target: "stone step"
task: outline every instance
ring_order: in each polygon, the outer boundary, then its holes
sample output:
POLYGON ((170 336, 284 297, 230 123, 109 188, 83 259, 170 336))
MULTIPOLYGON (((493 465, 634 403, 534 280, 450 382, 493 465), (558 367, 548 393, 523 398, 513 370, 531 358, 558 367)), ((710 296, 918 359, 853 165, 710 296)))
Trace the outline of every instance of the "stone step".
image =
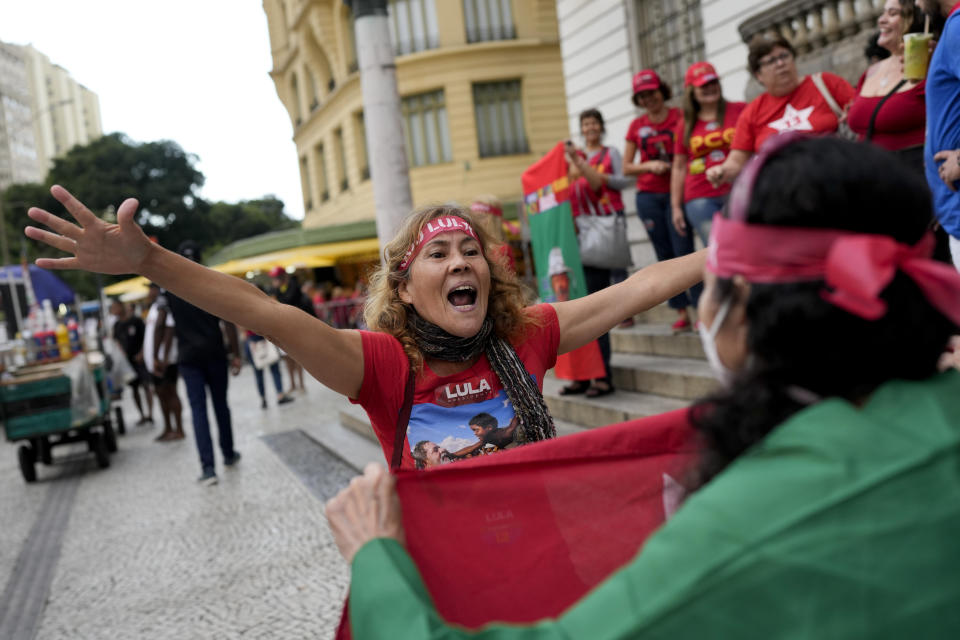
POLYGON ((677 320, 677 312, 665 304, 660 304, 634 317, 635 323, 644 324, 670 325, 677 320))
POLYGON ((621 353, 613 353, 611 360, 611 371, 615 388, 627 391, 634 391, 689 400, 700 398, 714 391, 716 383, 707 363, 701 359, 621 353))
POLYGON ((550 411, 558 425, 562 422, 571 423, 588 428, 598 427, 666 412, 682 408, 689 405, 687 401, 679 399, 618 389, 615 393, 594 400, 583 395, 565 396, 560 395, 560 389, 570 382, 547 375, 544 382, 544 397, 550 411))
POLYGON ((619 353, 644 354, 648 355, 703 359, 705 358, 699 336, 695 333, 689 332, 674 334, 669 325, 659 324, 642 323, 629 328, 622 328, 614 329, 610 334, 612 351, 619 353))
MULTIPOLYGON (((339 409, 339 416, 341 425, 355 433, 363 436, 373 442, 379 444, 367 415, 363 409, 355 404, 339 409)), ((585 427, 559 418, 557 415, 553 414, 555 427, 559 436, 566 435, 582 431, 585 427)))

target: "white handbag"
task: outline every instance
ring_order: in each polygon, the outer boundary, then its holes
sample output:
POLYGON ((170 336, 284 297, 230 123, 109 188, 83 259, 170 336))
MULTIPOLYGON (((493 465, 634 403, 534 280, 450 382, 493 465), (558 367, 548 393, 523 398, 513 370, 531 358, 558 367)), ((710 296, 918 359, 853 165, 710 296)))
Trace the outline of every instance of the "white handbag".
POLYGON ((250 347, 253 364, 256 369, 261 370, 274 364, 280 360, 280 354, 278 348, 268 340, 264 339, 250 342, 250 347))

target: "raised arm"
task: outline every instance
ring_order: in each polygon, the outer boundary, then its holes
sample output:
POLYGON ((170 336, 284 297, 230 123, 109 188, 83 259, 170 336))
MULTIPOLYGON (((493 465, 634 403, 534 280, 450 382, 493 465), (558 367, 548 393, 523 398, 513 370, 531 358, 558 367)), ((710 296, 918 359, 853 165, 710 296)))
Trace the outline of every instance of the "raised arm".
POLYGON ((340 393, 353 397, 359 392, 363 375, 362 343, 358 332, 350 330, 336 330, 299 309, 272 300, 255 287, 238 278, 211 270, 152 243, 133 220, 138 204, 134 199, 124 200, 117 212, 117 225, 103 222, 65 189, 55 185, 51 190, 52 195, 65 206, 78 224, 71 223, 42 209, 30 208, 29 217, 53 231, 28 226, 24 233, 31 239, 43 242, 73 256, 56 259, 37 259, 37 266, 49 269, 77 269, 108 274, 136 273, 147 278, 176 295, 226 321, 242 325, 276 342, 323 384, 340 393))
POLYGON ((625 319, 648 309, 691 287, 702 279, 706 253, 706 249, 682 257, 656 263, 638 271, 625 281, 584 297, 569 301, 553 303, 557 313, 560 333, 559 352, 564 353, 576 349, 606 333, 625 319))

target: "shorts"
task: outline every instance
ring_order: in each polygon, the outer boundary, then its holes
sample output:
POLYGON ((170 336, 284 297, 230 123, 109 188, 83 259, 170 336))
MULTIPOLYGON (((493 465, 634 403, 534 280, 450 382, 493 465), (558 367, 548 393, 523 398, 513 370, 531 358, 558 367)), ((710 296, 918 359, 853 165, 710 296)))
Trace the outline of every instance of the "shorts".
POLYGON ((162 376, 152 375, 152 380, 155 387, 158 387, 171 384, 175 385, 178 379, 178 367, 175 363, 167 366, 162 376))
POLYGON ((147 370, 143 362, 132 362, 131 365, 136 374, 136 377, 128 383, 130 387, 136 388, 142 385, 147 386, 151 385, 153 376, 147 370))

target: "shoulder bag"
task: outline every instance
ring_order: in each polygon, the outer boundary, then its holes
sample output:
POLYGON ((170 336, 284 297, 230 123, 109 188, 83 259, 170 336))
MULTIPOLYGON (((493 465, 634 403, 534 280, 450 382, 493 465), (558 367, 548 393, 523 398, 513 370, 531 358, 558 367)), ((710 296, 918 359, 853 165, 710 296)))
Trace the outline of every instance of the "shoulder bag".
POLYGON ((822 73, 819 72, 812 75, 811 79, 831 110, 838 120, 838 127, 836 131, 836 135, 844 139, 852 141, 858 141, 860 136, 850 128, 846 121, 846 115, 840 106, 830 92, 823 79, 822 73))
MULTIPOLYGON (((624 269, 632 264, 625 216, 619 212, 610 215, 600 216, 587 214, 578 216, 575 220, 578 231, 578 239, 582 264, 589 267, 608 269, 624 269)), ((604 147, 600 159, 601 164, 608 149, 604 147)))

